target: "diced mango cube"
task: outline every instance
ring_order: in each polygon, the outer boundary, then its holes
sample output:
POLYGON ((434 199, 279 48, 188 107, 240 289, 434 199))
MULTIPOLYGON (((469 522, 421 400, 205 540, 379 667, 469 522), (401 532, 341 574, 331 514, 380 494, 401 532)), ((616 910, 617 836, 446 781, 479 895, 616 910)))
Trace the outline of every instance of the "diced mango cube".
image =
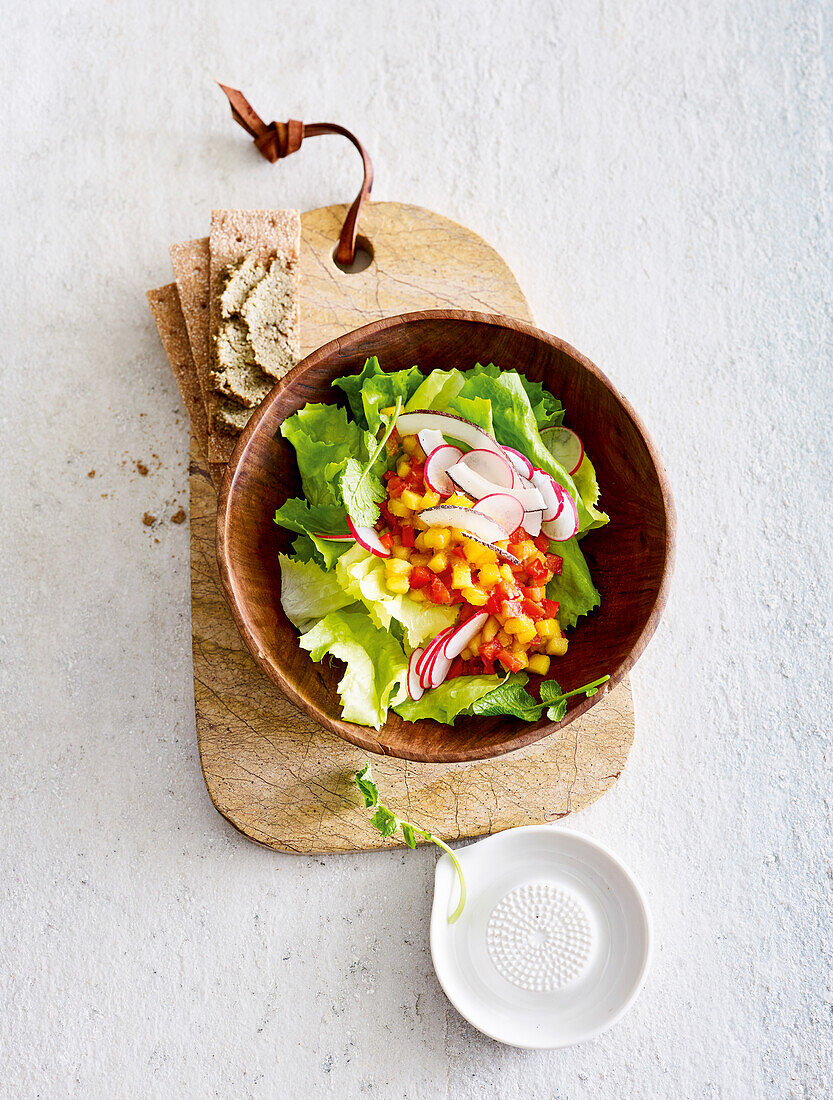
POLYGON ((439 494, 432 490, 428 490, 421 496, 420 508, 425 509, 434 507, 439 504, 440 500, 439 494))
POLYGON ((474 606, 484 606, 488 599, 487 593, 478 587, 472 586, 462 588, 461 593, 465 600, 470 604, 474 606))
POLYGON ((500 628, 498 620, 494 616, 490 616, 484 625, 481 631, 481 635, 483 642, 487 643, 493 640, 500 628))
POLYGON ((404 575, 392 575, 386 577, 385 583, 388 590, 397 594, 405 594, 409 592, 410 588, 408 577, 404 575))
POLYGON ((472 586, 472 580, 470 567, 465 563, 456 560, 452 567, 452 588, 460 589, 472 586))
POLYGON ((384 560, 385 572, 390 575, 408 575, 411 570, 411 565, 409 561, 400 558, 390 557, 384 560))
POLYGON ((401 458, 397 464, 396 469, 397 476, 404 479, 410 472, 411 468, 410 463, 406 458, 401 458))
POLYGON ((414 435, 407 435, 402 438, 402 447, 406 454, 414 455, 419 445, 417 437, 414 435))
POLYGON ((401 498, 399 499, 391 499, 388 503, 388 508, 393 515, 399 518, 408 518, 410 515, 410 510, 401 498))
POLYGON ((499 570, 501 578, 510 584, 514 584, 514 575, 509 564, 505 563, 500 565, 499 570))
POLYGON ((420 544, 420 548, 429 549, 445 549, 449 544, 451 540, 451 533, 448 528, 438 527, 431 527, 423 534, 416 537, 415 544, 420 544))
POLYGON ((528 659, 528 668, 531 673, 543 676, 549 672, 550 664, 550 657, 543 654, 537 654, 528 659))
POLYGON ((429 561, 427 567, 435 573, 443 573, 448 566, 448 559, 446 554, 442 551, 438 551, 429 561))
POLYGON ((560 628, 556 620, 552 619, 541 619, 536 624, 536 629, 539 636, 543 638, 547 638, 560 637, 561 633, 560 628))
POLYGON ((410 489, 405 489, 400 496, 400 500, 403 505, 410 510, 418 508, 421 500, 420 496, 410 489))
POLYGON ((495 586, 501 578, 497 564, 485 564, 480 567, 478 574, 478 583, 485 588, 491 588, 495 586))
POLYGON ((567 651, 568 645, 568 641, 566 637, 554 637, 547 642, 546 649, 546 653, 553 656, 563 656, 567 651))
POLYGON ((445 504, 468 508, 472 507, 473 503, 468 497, 458 493, 454 493, 446 499, 445 504))

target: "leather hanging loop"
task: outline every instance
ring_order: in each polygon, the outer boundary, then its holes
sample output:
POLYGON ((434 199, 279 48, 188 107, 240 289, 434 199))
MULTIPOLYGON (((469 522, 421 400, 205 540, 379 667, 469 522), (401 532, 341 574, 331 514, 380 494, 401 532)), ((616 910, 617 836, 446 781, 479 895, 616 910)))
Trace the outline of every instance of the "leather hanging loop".
POLYGON ((341 265, 350 266, 355 258, 356 236, 359 217, 362 205, 371 192, 373 183, 373 168, 371 159, 365 148, 353 134, 342 126, 332 123, 319 123, 307 124, 291 119, 287 122, 273 122, 266 124, 254 110, 240 91, 220 84, 229 101, 234 120, 249 133, 262 155, 271 163, 283 158, 297 151, 305 138, 330 134, 336 134, 347 138, 361 155, 364 173, 361 189, 350 207, 339 237, 335 259, 341 265))

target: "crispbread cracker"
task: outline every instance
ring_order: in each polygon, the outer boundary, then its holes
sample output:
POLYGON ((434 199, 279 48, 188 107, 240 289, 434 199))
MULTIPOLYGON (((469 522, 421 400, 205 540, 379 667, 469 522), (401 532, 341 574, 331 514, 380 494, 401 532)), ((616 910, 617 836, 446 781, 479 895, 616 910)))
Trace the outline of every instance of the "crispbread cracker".
MULTIPOLYGON (((206 346, 206 383, 210 388, 211 341, 218 330, 221 318, 221 299, 227 268, 248 258, 266 260, 280 255, 294 270, 295 288, 291 310, 291 325, 298 326, 298 303, 296 263, 300 253, 300 215, 298 211, 259 211, 213 210, 209 243, 209 340, 206 346)), ((219 411, 220 396, 211 393, 206 396, 209 409, 209 458, 213 461, 227 461, 235 442, 235 436, 213 430, 214 419, 219 411)), ((228 408, 219 415, 228 422, 238 423, 243 417, 228 408)))
MULTIPOLYGON (((175 377, 191 423, 191 430, 204 457, 208 455, 208 442, 207 417, 203 402, 185 320, 176 285, 172 283, 146 292, 151 311, 165 351, 175 377)), ((215 487, 219 487, 224 467, 215 463, 209 467, 215 487)))
POLYGON ((209 342, 209 239, 202 238, 171 245, 169 250, 198 379, 206 416, 208 435, 208 459, 216 465, 228 461, 236 442, 236 435, 214 427, 214 414, 221 406, 228 405, 231 411, 231 403, 214 392, 210 375, 209 342))

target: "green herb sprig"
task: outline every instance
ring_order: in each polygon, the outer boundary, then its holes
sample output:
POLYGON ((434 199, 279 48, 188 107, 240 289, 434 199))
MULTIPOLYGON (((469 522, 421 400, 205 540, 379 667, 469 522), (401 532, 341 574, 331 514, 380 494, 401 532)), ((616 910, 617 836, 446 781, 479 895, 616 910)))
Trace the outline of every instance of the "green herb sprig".
POLYGON ((466 900, 466 887, 462 868, 453 850, 443 841, 431 833, 397 817, 389 808, 379 802, 378 788, 372 777, 371 766, 368 761, 355 776, 355 782, 363 796, 366 808, 376 808, 369 822, 385 837, 390 839, 400 828, 405 842, 411 849, 415 848, 417 835, 438 846, 450 857, 457 873, 459 885, 459 899, 456 908, 448 918, 449 925, 455 923, 463 912, 466 900))
POLYGON ((549 720, 557 722, 565 718, 568 698, 581 694, 590 697, 596 694, 601 686, 611 678, 607 675, 599 679, 568 692, 563 692, 556 680, 544 680, 540 687, 540 703, 528 693, 520 680, 511 678, 505 683, 472 704, 468 709, 468 713, 479 716, 487 716, 511 714, 526 721, 537 721, 546 707, 549 720))
POLYGON ((377 461, 394 429, 396 421, 402 408, 402 400, 400 396, 393 412, 382 418, 386 430, 381 439, 377 441, 372 433, 367 433, 366 441, 369 461, 363 466, 354 458, 350 457, 346 461, 340 476, 340 491, 348 515, 355 524, 362 526, 373 526, 378 518, 379 512, 378 505, 386 498, 386 493, 374 469, 377 461))

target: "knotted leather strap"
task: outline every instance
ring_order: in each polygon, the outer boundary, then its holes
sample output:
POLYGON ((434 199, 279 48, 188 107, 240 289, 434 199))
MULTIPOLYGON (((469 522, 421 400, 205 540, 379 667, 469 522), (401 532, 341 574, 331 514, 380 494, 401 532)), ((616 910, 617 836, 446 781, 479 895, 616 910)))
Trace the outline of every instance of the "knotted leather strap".
POLYGON ((266 123, 259 117, 241 92, 220 84, 230 103, 233 117, 252 137, 261 154, 272 163, 297 151, 305 138, 330 134, 336 134, 346 137, 362 156, 364 175, 361 189, 349 210, 341 231, 335 257, 340 264, 349 265, 354 261, 357 226, 362 204, 371 192, 373 181, 373 166, 367 151, 352 133, 339 125, 331 123, 305 124, 297 120, 266 123))

